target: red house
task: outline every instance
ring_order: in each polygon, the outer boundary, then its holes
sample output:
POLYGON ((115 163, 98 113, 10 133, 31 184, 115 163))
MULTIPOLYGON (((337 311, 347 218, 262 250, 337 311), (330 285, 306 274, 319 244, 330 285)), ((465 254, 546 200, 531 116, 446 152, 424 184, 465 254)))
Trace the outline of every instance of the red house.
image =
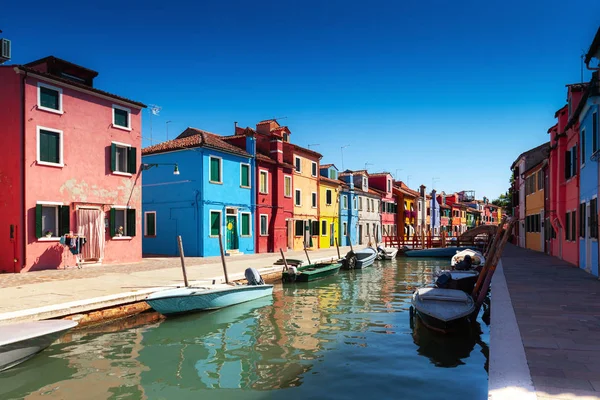
POLYGON ((370 189, 375 189, 378 195, 381 196, 381 208, 380 212, 381 218, 382 236, 384 237, 389 236, 394 238, 397 234, 397 200, 396 196, 393 192, 393 178, 391 174, 387 172, 383 172, 379 173, 369 173, 369 177, 368 180, 370 189))
POLYGON ((23 65, 0 66, 0 123, 3 135, 3 144, 0 148, 0 181, 5 189, 0 195, 0 231, 6 233, 0 236, 0 272, 16 272, 72 266, 76 261, 73 252, 77 252, 81 260, 96 263, 131 262, 141 260, 141 178, 139 165, 141 141, 141 111, 146 105, 94 88, 97 72, 51 56, 23 65), (85 245, 72 251, 60 242, 65 236, 78 235, 85 237, 85 245))
POLYGON ((579 196, 579 168, 580 164, 579 149, 579 119, 573 115, 583 96, 587 84, 573 84, 567 86, 567 105, 557 111, 555 115, 558 119, 556 126, 550 129, 549 179, 550 183, 549 208, 546 215, 553 229, 550 241, 550 253, 570 263, 578 265, 579 257, 578 218, 579 196))
MULTIPOLYGON (((284 142, 289 142, 290 130, 285 126, 281 126, 274 120, 258 122, 256 129, 236 127, 234 136, 224 137, 223 139, 234 145, 247 151, 246 146, 246 137, 251 136, 255 137, 256 157, 256 175, 257 189, 256 193, 255 226, 260 226, 260 215, 267 215, 269 235, 256 234, 256 253, 276 252, 281 248, 286 250, 289 245, 288 220, 293 219, 293 172, 294 166, 289 162, 284 161, 284 142)), ((292 155, 290 153, 287 158, 291 159, 292 155)))

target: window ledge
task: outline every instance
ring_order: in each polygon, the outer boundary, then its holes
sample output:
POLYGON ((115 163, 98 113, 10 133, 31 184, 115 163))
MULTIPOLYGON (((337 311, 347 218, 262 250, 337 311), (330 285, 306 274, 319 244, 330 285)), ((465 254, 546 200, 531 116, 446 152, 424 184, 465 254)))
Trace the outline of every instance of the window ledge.
POLYGON ((43 242, 56 242, 60 241, 60 237, 42 237, 37 239, 37 240, 43 242))
POLYGON ((47 166, 59 168, 63 168, 65 164, 61 163, 56 163, 41 161, 38 160, 36 163, 37 163, 37 165, 47 166))
POLYGON ((113 239, 111 240, 130 240, 134 238, 130 236, 121 236, 119 237, 115 236, 111 238, 113 239))
POLYGON ((37 108, 38 110, 52 113, 61 115, 65 112, 62 110, 58 110, 41 106, 38 105, 37 108))
POLYGON ((214 184, 222 185, 223 184, 222 180, 221 182, 209 180, 209 183, 214 184))
POLYGON ((249 189, 251 189, 251 186, 246 186, 240 185, 240 188, 249 189))
POLYGON ((112 173, 113 175, 124 176, 130 177, 133 176, 133 175, 134 174, 125 172, 117 171, 112 171, 112 173))
POLYGON ((291 198, 294 196, 289 195, 288 197, 288 195, 284 195, 285 198, 291 198))
POLYGON ((249 235, 240 235, 240 237, 245 238, 250 238, 253 236, 249 235))
POLYGON ((145 238, 155 238, 158 236, 154 235, 144 235, 145 238))
POLYGON ((266 234, 260 234, 261 237, 267 237, 270 235, 266 234))
POLYGON ((259 194, 267 195, 270 193, 266 192, 259 191, 259 194))
POLYGON ((129 132, 131 132, 132 129, 127 127, 120 126, 113 123, 114 124, 111 124, 113 128, 129 132))

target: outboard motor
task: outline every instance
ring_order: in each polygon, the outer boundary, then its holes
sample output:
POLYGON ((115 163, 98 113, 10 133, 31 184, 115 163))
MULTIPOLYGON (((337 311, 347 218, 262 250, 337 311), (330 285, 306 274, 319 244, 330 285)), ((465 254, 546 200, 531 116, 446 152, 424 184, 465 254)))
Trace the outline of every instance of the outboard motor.
POLYGON ((263 279, 259 273, 255 268, 247 268, 245 271, 245 276, 248 283, 248 285, 264 285, 265 283, 263 279))
POLYGON ((344 268, 349 269, 354 269, 356 265, 357 259, 356 255, 353 251, 349 251, 346 255, 343 261, 344 268))
POLYGON ((377 248, 377 255, 376 259, 379 260, 383 260, 385 256, 385 250, 379 246, 377 248))
POLYGON ((446 271, 446 272, 441 273, 437 278, 435 284, 436 287, 441 288, 447 288, 452 278, 451 273, 446 271))
POLYGON ((467 254, 467 255, 464 256, 463 260, 457 263, 454 268, 457 270, 470 270, 472 267, 472 260, 471 256, 467 254))

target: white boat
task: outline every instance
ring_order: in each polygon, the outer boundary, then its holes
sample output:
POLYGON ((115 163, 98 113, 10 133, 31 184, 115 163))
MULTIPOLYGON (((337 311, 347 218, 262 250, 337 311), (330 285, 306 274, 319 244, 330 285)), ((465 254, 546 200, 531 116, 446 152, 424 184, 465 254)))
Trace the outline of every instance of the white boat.
POLYGON ((372 265, 376 258, 378 253, 373 247, 367 247, 363 249, 355 252, 352 251, 347 254, 344 260, 342 268, 347 269, 361 269, 372 265))
POLYGON ((27 360, 48 347, 59 338, 67 331, 78 325, 77 322, 69 320, 41 320, 43 321, 26 322, 0 326, 0 372, 17 365, 27 360))
POLYGON ((191 286, 165 290, 153 293, 147 297, 146 302, 155 310, 164 315, 169 315, 180 314, 199 311, 218 309, 272 295, 274 285, 266 284, 261 285, 243 285, 233 286, 229 285, 191 286))
POLYGON ((451 266, 454 267, 460 262, 464 260, 465 256, 468 255, 471 257, 471 264, 473 267, 482 266, 485 264, 485 258, 482 253, 476 250, 470 249, 464 249, 466 250, 459 251, 452 257, 451 262, 451 266))
POLYGON ((462 291, 458 290, 429 287, 424 287, 416 290, 413 295, 412 300, 412 304, 417 314, 427 326, 435 330, 446 332, 457 330, 468 321, 475 309, 475 305, 471 296, 462 291))
POLYGON ((378 251, 379 255, 380 258, 386 260, 391 260, 396 258, 398 252, 398 248, 396 248, 390 247, 392 248, 384 247, 378 247, 378 251))

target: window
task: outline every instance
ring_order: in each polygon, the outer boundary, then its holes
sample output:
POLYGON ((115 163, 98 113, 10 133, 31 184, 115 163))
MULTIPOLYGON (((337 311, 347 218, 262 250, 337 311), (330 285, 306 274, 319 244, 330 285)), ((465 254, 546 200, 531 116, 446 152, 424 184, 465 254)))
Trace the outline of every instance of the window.
POLYGON ((301 173, 301 158, 296 156, 295 159, 295 166, 296 172, 301 173))
POLYGON ((311 195, 311 207, 313 208, 317 208, 317 194, 316 192, 312 192, 311 195))
POLYGON ((268 172, 266 171, 261 170, 259 173, 260 175, 260 193, 265 194, 269 193, 268 192, 268 172))
POLYGON ((37 151, 37 163, 43 165, 60 166, 64 166, 63 157, 63 131, 37 126, 37 140, 38 144, 37 151))
POLYGON ((327 205, 331 205, 332 203, 332 191, 329 189, 327 189, 326 192, 326 203, 327 205))
POLYGON ((367 223, 366 226, 366 231, 367 235, 370 235, 370 224, 367 223))
POLYGON ((252 236, 251 235, 251 215, 250 213, 242 212, 241 214, 240 212, 241 220, 241 236, 246 237, 252 236))
POLYGON ((580 203, 579 210, 579 235, 582 239, 586 237, 585 227, 586 219, 586 203, 584 202, 585 203, 580 203))
POLYGON ((222 183, 222 159, 219 157, 209 156, 209 183, 222 183))
POLYGON ((564 154, 565 162, 565 180, 568 180, 572 175, 571 161, 572 161, 571 155, 571 151, 569 150, 567 151, 565 151, 565 156, 564 154))
POLYGON ((296 189, 295 192, 295 205, 297 206, 301 206, 301 191, 300 189, 296 189))
POLYGON ((590 227, 590 237, 593 238, 598 238, 598 217, 597 202, 597 198, 595 198, 590 201, 590 215, 589 219, 590 227))
POLYGON ((42 238, 46 237, 55 239, 69 232, 70 230, 70 210, 69 205, 65 206, 60 203, 44 202, 40 202, 36 204, 35 214, 36 212, 35 225, 37 238, 42 238))
POLYGON ((342 225, 342 234, 345 238, 348 234, 347 229, 347 222, 343 222, 342 225))
POLYGON ((374 201, 375 200, 371 199, 371 209, 374 213, 376 211, 374 203, 374 201))
POLYGON ((322 221, 321 222, 321 235, 323 236, 327 236, 327 222, 328 221, 324 220, 322 221))
POLYGON ((538 171, 537 176, 537 190, 541 190, 544 189, 544 172, 542 171, 538 171))
POLYGON ((572 211, 571 216, 571 240, 575 241, 576 239, 576 232, 577 234, 576 225, 576 211, 572 211))
POLYGON ((580 141, 580 149, 581 153, 580 158, 581 165, 584 166, 585 164, 585 129, 583 129, 581 130, 580 141))
POLYGON ((260 235, 263 236, 267 236, 268 234, 268 216, 264 214, 261 214, 260 217, 260 235))
POLYGON ((62 89, 42 83, 38 83, 38 109, 63 114, 62 93, 62 89))
POLYGON ((284 196, 287 197, 291 197, 292 195, 292 180, 291 176, 285 175, 284 178, 284 196))
POLYGON ((362 211, 363 209, 363 199, 364 198, 360 197, 358 199, 358 210, 362 211))
POLYGON ((353 199, 353 206, 354 210, 357 210, 357 201, 358 201, 356 196, 354 196, 353 199))
POLYGON ((570 216, 570 212, 567 212, 565 216, 565 240, 569 241, 570 240, 571 226, 570 216))
POLYGON ((366 177, 363 177, 363 189, 366 190, 368 189, 368 181, 366 177))
POLYGON ((367 212, 370 212, 371 211, 369 199, 366 199, 367 208, 367 212))
POLYGON ((342 197, 342 208, 346 210, 348 207, 348 199, 346 195, 345 195, 343 196, 342 197))
POLYGON ((240 164, 240 186, 245 188, 249 188, 250 186, 250 165, 248 164, 244 163, 240 164))
POLYGON ((330 174, 329 174, 330 179, 336 180, 338 179, 337 175, 337 171, 336 171, 332 169, 331 171, 330 169, 330 174))
POLYGON ((137 152, 136 148, 124 143, 112 142, 111 145, 111 171, 114 173, 119 173, 132 174, 136 173, 137 164, 136 158, 137 152))
POLYGON ((213 237, 218 237, 221 232, 221 211, 210 211, 210 236, 213 237))
POLYGON ((113 104, 113 126, 118 128, 127 130, 131 130, 131 110, 127 108, 121 107, 113 104))
POLYGON ((592 115, 592 153, 595 153, 598 149, 598 123, 597 114, 595 111, 592 115))
POLYGON ((109 222, 109 232, 111 237, 124 237, 128 238, 136 235, 136 209, 129 209, 125 207, 114 207, 110 209, 109 222))
POLYGON ((312 162, 311 165, 312 170, 311 171, 311 175, 314 177, 318 176, 317 175, 317 164, 316 162, 312 162))
POLYGON ((155 237, 156 235, 156 213, 155 211, 151 211, 149 212, 145 212, 144 215, 144 236, 151 237, 155 237))
POLYGON ((310 231, 311 236, 318 236, 319 234, 319 221, 312 221, 311 224, 311 233, 310 231))
POLYGON ((298 237, 302 237, 304 234, 304 221, 300 220, 296 220, 295 223, 295 236, 298 237))
POLYGON ((388 187, 387 191, 390 192, 391 192, 391 180, 387 180, 387 189, 388 187))

